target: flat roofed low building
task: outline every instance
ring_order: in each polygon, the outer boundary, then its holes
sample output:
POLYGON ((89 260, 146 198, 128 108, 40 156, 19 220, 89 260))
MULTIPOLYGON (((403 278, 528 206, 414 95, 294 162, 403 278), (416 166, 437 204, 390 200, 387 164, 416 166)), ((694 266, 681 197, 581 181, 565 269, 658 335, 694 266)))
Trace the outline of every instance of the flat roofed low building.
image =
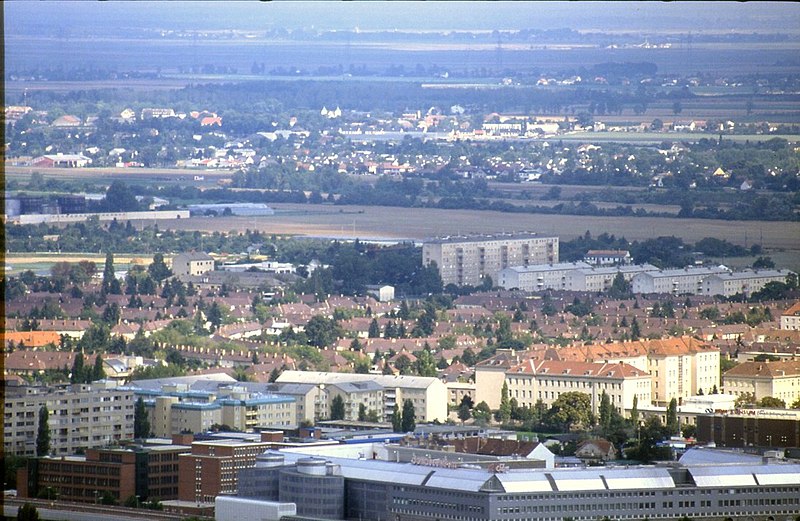
MULTIPOLYGON (((635 467, 601 467, 582 469, 513 470, 495 466, 488 468, 465 468, 449 461, 418 459, 416 464, 325 457, 317 466, 326 476, 337 475, 343 477, 342 498, 345 508, 343 519, 389 519, 399 521, 458 519, 481 521, 551 521, 565 519, 595 520, 605 517, 618 519, 621 514, 630 519, 676 519, 682 516, 698 519, 723 519, 727 517, 754 516, 759 519, 800 512, 800 464, 675 465, 668 467, 645 466, 635 467)), ((270 451, 273 461, 263 467, 250 469, 240 474, 241 490, 255 500, 277 501, 286 478, 295 478, 289 483, 306 491, 302 498, 313 499, 311 483, 320 476, 310 475, 306 479, 298 472, 309 456, 299 453, 281 453, 270 451), (246 486, 261 482, 262 488, 246 486)))

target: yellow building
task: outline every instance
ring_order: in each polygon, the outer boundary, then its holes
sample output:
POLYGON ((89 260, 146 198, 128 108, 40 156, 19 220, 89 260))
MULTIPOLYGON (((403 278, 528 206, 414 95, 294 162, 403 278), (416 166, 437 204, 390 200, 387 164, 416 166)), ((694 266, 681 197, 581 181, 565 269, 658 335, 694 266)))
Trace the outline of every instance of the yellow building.
POLYGON ((591 397, 593 413, 598 414, 603 392, 607 395, 613 407, 622 415, 632 408, 635 396, 639 404, 649 404, 651 400, 651 380, 649 374, 625 363, 594 363, 547 360, 543 361, 527 360, 507 371, 505 376, 509 391, 509 397, 515 399, 520 406, 533 407, 540 399, 548 408, 565 392, 579 392, 587 394, 591 397))
POLYGON ((723 386, 726 393, 742 396, 748 393, 754 396, 757 401, 765 397, 774 397, 782 400, 789 406, 800 398, 800 361, 787 361, 759 362, 753 361, 739 364, 728 371, 723 375, 723 386))

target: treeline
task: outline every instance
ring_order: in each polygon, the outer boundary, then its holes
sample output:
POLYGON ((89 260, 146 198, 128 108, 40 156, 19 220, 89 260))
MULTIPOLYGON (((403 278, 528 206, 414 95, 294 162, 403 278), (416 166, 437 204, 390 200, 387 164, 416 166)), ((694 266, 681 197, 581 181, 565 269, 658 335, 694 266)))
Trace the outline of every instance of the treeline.
POLYGON ((706 237, 694 243, 686 243, 678 237, 668 236, 630 242, 623 237, 617 237, 612 234, 604 233, 594 237, 587 231, 583 236, 567 241, 559 241, 559 256, 562 261, 569 262, 581 261, 588 250, 606 250, 613 249, 628 250, 636 264, 650 263, 660 268, 681 267, 694 264, 696 260, 704 256, 713 258, 736 257, 761 254, 762 248, 754 243, 749 249, 718 238, 706 237))

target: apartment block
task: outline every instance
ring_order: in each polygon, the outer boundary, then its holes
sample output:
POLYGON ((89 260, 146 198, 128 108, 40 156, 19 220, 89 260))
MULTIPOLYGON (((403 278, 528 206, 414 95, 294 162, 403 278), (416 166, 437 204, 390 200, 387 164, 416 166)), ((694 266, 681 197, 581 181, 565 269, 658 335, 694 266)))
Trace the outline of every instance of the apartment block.
POLYGON ((728 268, 721 266, 717 267, 690 267, 678 269, 661 270, 656 272, 647 272, 638 274, 632 278, 632 292, 639 294, 653 294, 657 293, 677 295, 690 294, 704 294, 703 282, 708 276, 731 272, 728 268))
POLYGON ((483 283, 485 277, 495 277, 498 272, 512 266, 527 266, 533 264, 545 264, 558 262, 558 253, 559 241, 558 237, 544 236, 533 233, 520 233, 483 236, 463 236, 442 238, 425 241, 423 245, 423 265, 435 263, 438 268, 444 284, 467 285, 477 286, 483 283))
POLYGON ((230 382, 214 380, 189 380, 165 379, 161 381, 138 381, 131 384, 137 398, 142 397, 147 410, 153 436, 167 437, 186 432, 197 433, 207 432, 213 425, 224 425, 243 431, 250 431, 260 428, 295 428, 299 423, 297 396, 270 393, 267 384, 230 382))
POLYGON ((573 270, 590 268, 590 265, 584 262, 571 262, 567 263, 541 264, 522 266, 513 266, 500 270, 497 274, 495 280, 496 285, 506 289, 517 289, 527 291, 562 290, 568 290, 568 276, 573 270))
POLYGON ((644 264, 642 265, 626 265, 599 267, 583 268, 570 271, 567 275, 567 285, 566 289, 573 291, 602 292, 610 289, 617 274, 622 274, 625 281, 629 282, 637 275, 641 273, 654 272, 658 271, 658 268, 650 264, 644 264))
POLYGON ((322 392, 316 405, 316 419, 327 418, 332 401, 336 395, 343 396, 346 410, 358 412, 359 403, 365 403, 369 411, 372 403, 379 409, 381 420, 389 421, 396 407, 402 407, 405 400, 410 400, 414 405, 417 422, 446 421, 448 392, 445 384, 436 378, 430 377, 361 374, 302 371, 284 371, 277 380, 277 383, 313 384, 319 387, 322 392))
POLYGON ((108 383, 66 385, 42 387, 6 385, 4 403, 3 447, 6 453, 27 456, 35 455, 39 413, 41 406, 46 406, 49 412, 48 423, 51 435, 51 455, 71 455, 77 451, 133 439, 134 391, 108 383))
POLYGON ((740 363, 725 373, 722 377, 722 384, 725 392, 739 396, 748 394, 759 400, 765 397, 773 397, 783 400, 788 407, 800 398, 800 361, 794 360, 790 361, 752 361, 740 363))
POLYGON ((533 407, 540 399, 548 408, 565 392, 579 392, 590 395, 593 413, 598 414, 603 392, 607 395, 613 407, 623 416, 633 405, 634 397, 642 404, 651 403, 651 380, 649 374, 625 363, 592 363, 548 360, 536 361, 529 359, 509 369, 505 374, 505 381, 508 387, 510 398, 515 398, 520 406, 533 407))
POLYGON ((785 283, 788 275, 793 273, 787 270, 745 270, 740 272, 720 273, 706 277, 703 281, 703 294, 711 296, 721 295, 727 297, 739 294, 749 296, 763 289, 765 285, 771 282, 778 282, 785 283))

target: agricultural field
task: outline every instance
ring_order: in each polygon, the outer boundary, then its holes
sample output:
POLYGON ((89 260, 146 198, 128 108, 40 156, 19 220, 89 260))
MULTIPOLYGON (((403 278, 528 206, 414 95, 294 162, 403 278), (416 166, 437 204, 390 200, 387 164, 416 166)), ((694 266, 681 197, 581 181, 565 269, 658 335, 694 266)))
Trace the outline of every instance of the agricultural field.
POLYGON ((800 222, 725 221, 720 220, 634 217, 565 216, 528 214, 512 214, 489 211, 450 210, 363 206, 342 207, 322 205, 274 204, 276 215, 268 217, 204 217, 158 222, 161 228, 218 232, 258 230, 266 233, 345 238, 422 240, 429 237, 460 234, 530 231, 556 235, 565 240, 570 240, 588 231, 593 235, 607 233, 633 240, 640 240, 661 236, 678 236, 686 242, 695 242, 706 237, 714 237, 744 246, 759 244, 767 251, 784 252, 788 268, 800 269, 800 222))

